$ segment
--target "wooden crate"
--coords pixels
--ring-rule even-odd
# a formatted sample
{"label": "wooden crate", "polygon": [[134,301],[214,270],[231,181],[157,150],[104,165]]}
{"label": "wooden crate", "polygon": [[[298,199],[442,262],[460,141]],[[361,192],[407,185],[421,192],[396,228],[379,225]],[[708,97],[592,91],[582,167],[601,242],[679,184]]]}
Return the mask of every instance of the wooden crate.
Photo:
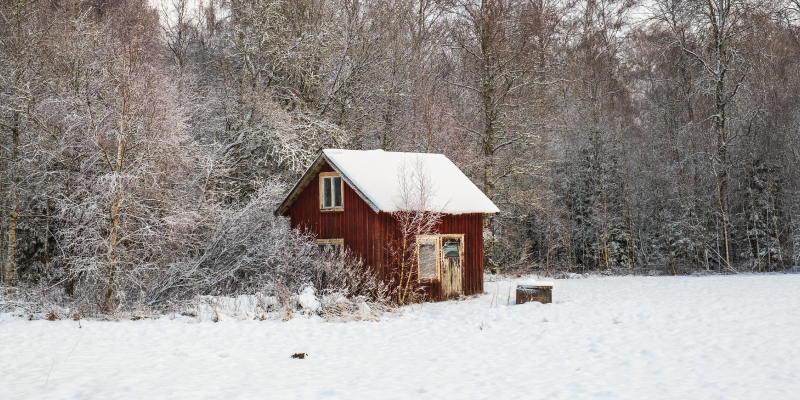
{"label": "wooden crate", "polygon": [[547,285],[517,285],[516,292],[516,304],[523,304],[532,301],[537,301],[543,304],[552,303],[552,284]]}

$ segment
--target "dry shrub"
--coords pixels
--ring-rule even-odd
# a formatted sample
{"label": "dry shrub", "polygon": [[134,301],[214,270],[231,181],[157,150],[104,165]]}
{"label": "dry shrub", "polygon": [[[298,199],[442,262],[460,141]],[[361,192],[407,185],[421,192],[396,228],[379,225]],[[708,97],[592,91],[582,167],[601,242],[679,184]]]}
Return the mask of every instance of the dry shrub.
{"label": "dry shrub", "polygon": [[65,305],[67,300],[62,288],[47,285],[42,282],[35,283],[21,282],[18,286],[7,288],[0,295],[0,313],[5,312],[12,312],[16,315],[28,315],[30,320],[44,319],[52,321],[63,319],[70,315],[71,309]]}
{"label": "dry shrub", "polygon": [[314,288],[319,295],[321,305],[319,314],[328,321],[379,320],[383,312],[391,309],[391,301],[393,297],[389,286],[383,283],[372,268],[365,266],[362,260],[345,250],[340,254],[327,253],[321,254],[313,279]]}
{"label": "dry shrub", "polygon": [[348,298],[361,296],[371,301],[387,297],[388,287],[382,283],[373,269],[365,265],[362,259],[353,255],[349,251],[345,250],[338,254],[326,251],[320,255],[312,277],[313,285],[317,292],[325,294],[338,293]]}
{"label": "dry shrub", "polygon": [[369,301],[365,298],[361,296],[353,298],[348,298],[336,293],[322,296],[320,315],[327,321],[332,322],[342,322],[363,320],[366,321],[379,321],[383,313],[391,309],[388,302],[378,301]]}
{"label": "dry shrub", "polygon": [[51,321],[55,321],[61,319],[61,317],[56,310],[52,310],[46,314],[45,315],[43,318],[46,320]]}

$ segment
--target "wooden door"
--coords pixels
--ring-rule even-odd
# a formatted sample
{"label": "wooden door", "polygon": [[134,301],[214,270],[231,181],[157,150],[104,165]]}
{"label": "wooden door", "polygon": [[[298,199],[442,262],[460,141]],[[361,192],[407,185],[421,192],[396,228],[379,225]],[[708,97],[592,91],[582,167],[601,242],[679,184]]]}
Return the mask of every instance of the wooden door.
{"label": "wooden door", "polygon": [[442,235],[440,240],[442,275],[442,300],[457,298],[463,294],[462,266],[463,264],[463,235]]}

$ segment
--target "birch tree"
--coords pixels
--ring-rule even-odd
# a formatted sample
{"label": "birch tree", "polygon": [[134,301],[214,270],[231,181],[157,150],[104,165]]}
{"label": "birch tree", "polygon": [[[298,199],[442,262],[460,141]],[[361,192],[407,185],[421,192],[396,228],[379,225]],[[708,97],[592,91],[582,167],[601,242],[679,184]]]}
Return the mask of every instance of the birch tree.
{"label": "birch tree", "polygon": [[[12,285],[18,271],[18,226],[20,218],[30,218],[24,196],[31,192],[42,175],[29,164],[37,161],[39,137],[35,122],[35,111],[37,103],[41,101],[45,78],[40,59],[47,56],[44,49],[48,34],[48,16],[42,10],[43,5],[28,1],[19,0],[4,2],[0,7],[0,131],[4,135],[0,139],[0,272],[6,285]],[[7,225],[7,241],[4,229]],[[9,222],[5,226],[6,214]]]}
{"label": "birch tree", "polygon": [[[724,249],[724,263],[727,270],[731,270],[732,245],[729,231],[730,225],[728,197],[729,175],[731,167],[729,157],[730,146],[738,134],[737,120],[732,117],[730,112],[749,72],[752,61],[742,52],[741,43],[753,29],[745,23],[743,17],[751,6],[746,0],[670,0],[656,2],[655,17],[670,28],[675,45],[697,62],[707,78],[705,82],[705,92],[712,104],[707,117],[708,134],[713,136],[713,152],[709,153],[711,171],[716,180],[716,205],[721,221]],[[697,40],[699,45],[695,45],[691,40]]]}
{"label": "birch tree", "polygon": [[437,191],[426,168],[424,161],[420,158],[413,158],[403,163],[398,167],[397,182],[400,192],[397,206],[398,210],[391,214],[397,225],[397,236],[388,238],[389,266],[394,269],[391,277],[395,280],[397,287],[397,296],[396,301],[400,304],[405,304],[416,301],[415,293],[418,288],[417,282],[419,275],[419,241],[422,235],[435,235],[443,214],[439,211],[446,205],[436,204],[433,201]]}
{"label": "birch tree", "polygon": [[71,150],[82,160],[77,176],[65,177],[71,181],[71,190],[62,192],[58,200],[60,219],[65,226],[58,232],[68,262],[73,265],[72,276],[103,285],[102,295],[97,299],[106,312],[113,315],[122,296],[118,288],[131,286],[119,282],[135,270],[141,271],[161,266],[180,251],[169,246],[170,230],[191,222],[192,214],[181,209],[191,203],[185,194],[192,171],[186,167],[192,156],[174,98],[174,89],[160,70],[156,32],[157,14],[143,2],[133,2],[104,9],[108,19],[95,22],[84,20],[74,26],[74,38],[93,51],[91,60],[79,68],[69,92],[62,93],[74,118],[67,121],[64,129],[74,145]]}

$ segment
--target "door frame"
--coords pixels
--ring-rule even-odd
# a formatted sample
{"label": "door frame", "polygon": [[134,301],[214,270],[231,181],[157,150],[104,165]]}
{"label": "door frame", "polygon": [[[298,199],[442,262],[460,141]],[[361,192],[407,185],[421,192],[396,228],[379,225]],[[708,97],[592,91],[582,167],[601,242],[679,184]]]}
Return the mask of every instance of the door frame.
{"label": "door frame", "polygon": [[[464,294],[465,260],[465,253],[464,249],[465,245],[464,234],[440,234],[438,240],[439,252],[440,278],[440,282],[444,283],[444,271],[445,259],[443,249],[444,241],[447,239],[459,239],[459,263],[461,276],[459,278],[461,285],[458,291],[460,294]],[[444,286],[442,286],[442,292],[441,296],[444,297]]]}

